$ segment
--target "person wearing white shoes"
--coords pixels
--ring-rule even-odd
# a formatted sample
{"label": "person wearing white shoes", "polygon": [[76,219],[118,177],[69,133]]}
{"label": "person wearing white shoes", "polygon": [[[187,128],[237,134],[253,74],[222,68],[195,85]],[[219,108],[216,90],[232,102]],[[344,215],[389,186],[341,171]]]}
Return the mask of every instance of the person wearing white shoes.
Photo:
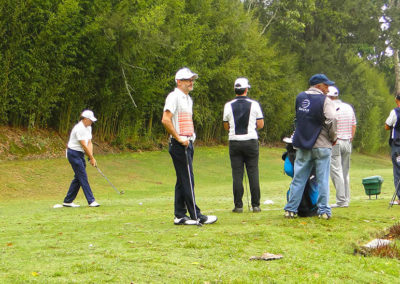
{"label": "person wearing white shoes", "polygon": [[[177,178],[175,187],[174,220],[174,225],[188,225],[211,224],[217,222],[217,217],[212,215],[203,215],[200,210],[195,201],[194,186],[194,179],[192,161],[193,163],[194,148],[193,144],[195,139],[194,126],[192,118],[193,114],[193,103],[189,93],[193,88],[194,81],[198,78],[197,74],[192,72],[189,68],[180,68],[175,76],[176,87],[173,92],[169,93],[166,99],[164,109],[162,120],[162,124],[170,135],[169,150],[175,169]],[[185,214],[189,212],[190,217]]]}
{"label": "person wearing white shoes", "polygon": [[80,207],[80,205],[73,203],[76,197],[81,186],[85,196],[90,207],[98,207],[101,205],[96,202],[89,184],[86,171],[85,153],[88,156],[90,164],[94,166],[98,165],[93,155],[92,132],[91,125],[97,120],[91,110],[86,110],[82,112],[79,123],[74,126],[71,132],[68,144],[67,155],[68,160],[75,174],[74,178],[71,183],[68,192],[64,199],[63,206],[66,207]]}
{"label": "person wearing white shoes", "polygon": [[332,148],[330,175],[336,191],[336,204],[331,204],[331,208],[348,207],[350,202],[350,178],[349,174],[350,166],[350,157],[352,150],[352,143],[356,130],[356,118],[353,107],[339,99],[339,91],[337,87],[333,86],[329,86],[327,96],[334,102],[336,110],[337,128],[337,143]]}

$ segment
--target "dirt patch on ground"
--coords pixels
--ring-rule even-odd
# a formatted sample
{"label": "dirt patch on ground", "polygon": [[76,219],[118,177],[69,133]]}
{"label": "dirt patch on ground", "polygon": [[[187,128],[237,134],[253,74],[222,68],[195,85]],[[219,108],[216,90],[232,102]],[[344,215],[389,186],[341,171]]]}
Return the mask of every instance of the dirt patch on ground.
{"label": "dirt patch on ground", "polygon": [[[32,130],[4,126],[0,126],[0,160],[35,159],[56,158],[65,156],[65,151],[68,140],[68,135],[61,135],[55,131],[38,129]],[[109,143],[103,142],[93,141],[95,154],[116,153],[121,152],[121,150],[108,144]]]}

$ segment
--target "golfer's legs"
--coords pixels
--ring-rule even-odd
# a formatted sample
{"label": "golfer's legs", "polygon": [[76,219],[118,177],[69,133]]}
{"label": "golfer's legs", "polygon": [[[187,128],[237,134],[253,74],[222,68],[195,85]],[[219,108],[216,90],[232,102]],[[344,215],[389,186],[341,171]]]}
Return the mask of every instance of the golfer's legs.
{"label": "golfer's legs", "polygon": [[330,168],[331,148],[312,148],[313,153],[313,157],[316,169],[316,177],[318,185],[319,190],[319,194],[317,203],[318,209],[318,214],[323,214],[325,213],[331,216],[331,209],[329,205],[329,176]]}
{"label": "golfer's legs", "polygon": [[342,164],[341,147],[341,141],[339,140],[336,145],[333,146],[332,151],[330,171],[331,178],[336,190],[336,203],[340,206],[346,206],[345,185],[343,174]]}
{"label": "golfer's legs", "polygon": [[[174,166],[176,171],[177,179],[177,183],[175,187],[175,215],[177,218],[181,218],[185,216],[187,211],[189,212],[191,218],[195,219],[195,214],[193,200],[195,198],[194,191],[194,179],[192,167],[193,155],[194,152],[192,143],[191,142],[187,149],[187,153],[189,164],[189,170],[191,178],[193,189],[193,197],[189,178],[186,158],[185,151],[185,147],[180,144],[180,143],[173,139],[171,143],[170,150],[170,154],[173,160]],[[199,217],[201,213],[199,207],[196,206],[197,217]]]}
{"label": "golfer's legs", "polygon": [[71,184],[68,192],[66,198],[65,196],[64,202],[69,203],[75,199],[77,194],[79,190],[79,186],[81,186],[83,190],[88,203],[89,204],[96,200],[95,199],[92,193],[88,180],[86,170],[86,164],[84,158],[84,154],[78,151],[68,149],[68,159],[74,171],[75,175],[74,179]]}
{"label": "golfer's legs", "polygon": [[400,147],[396,146],[392,144],[391,151],[391,155],[393,167],[394,184],[397,195],[400,200],[400,187],[399,183],[400,177]]}
{"label": "golfer's legs", "polygon": [[297,213],[302,197],[305,187],[305,185],[310,175],[313,166],[311,158],[311,150],[298,149],[296,155],[294,166],[294,176],[292,182],[290,186],[289,200],[284,209],[284,210]]}
{"label": "golfer's legs", "polygon": [[349,175],[350,163],[350,158],[352,150],[352,145],[349,139],[348,141],[343,141],[343,145],[341,146],[342,168],[344,183],[344,194],[346,202],[345,205],[348,206],[350,202],[350,185],[349,181],[350,181]]}
{"label": "golfer's legs", "polygon": [[259,173],[258,165],[259,157],[259,147],[258,140],[250,140],[246,141],[244,150],[245,152],[245,163],[248,177],[249,181],[251,196],[251,201],[252,207],[260,207],[260,196]]}
{"label": "golfer's legs", "polygon": [[229,141],[229,151],[232,171],[233,187],[233,191],[234,201],[235,207],[240,208],[244,207],[243,206],[242,198],[244,193],[243,184],[244,162],[244,158],[241,151],[239,141]]}

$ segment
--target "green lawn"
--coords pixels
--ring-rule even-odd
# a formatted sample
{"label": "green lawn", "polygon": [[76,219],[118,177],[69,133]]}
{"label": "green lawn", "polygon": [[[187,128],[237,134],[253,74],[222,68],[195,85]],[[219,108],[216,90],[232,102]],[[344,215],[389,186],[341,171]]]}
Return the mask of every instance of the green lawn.
{"label": "green lawn", "polygon": [[[399,220],[400,207],[387,208],[394,190],[390,158],[371,157],[358,154],[353,154],[351,171],[352,201],[350,207],[333,209],[333,218],[327,221],[314,218],[283,219],[283,207],[290,178],[283,175],[281,155],[284,149],[272,148],[261,148],[260,159],[261,201],[273,200],[273,205],[260,205],[263,211],[258,214],[247,212],[247,201],[244,195],[245,213],[236,215],[230,212],[233,207],[230,166],[227,147],[196,148],[194,163],[197,202],[204,214],[215,214],[220,218],[216,224],[201,227],[173,225],[173,201],[175,174],[168,151],[98,156],[98,165],[119,190],[125,190],[125,195],[117,195],[95,168],[88,166],[88,176],[100,208],[89,208],[81,191],[76,201],[83,207],[52,209],[53,204],[62,202],[73,173],[66,159],[0,162],[0,283],[165,283],[263,283],[343,283],[399,283],[400,264],[398,260],[353,255],[354,247],[366,243]],[[380,175],[385,179],[379,199],[368,200],[361,183],[362,177]],[[250,257],[265,252],[284,255],[282,259],[273,261],[249,261]],[[331,185],[331,203],[335,201],[334,190]]]}

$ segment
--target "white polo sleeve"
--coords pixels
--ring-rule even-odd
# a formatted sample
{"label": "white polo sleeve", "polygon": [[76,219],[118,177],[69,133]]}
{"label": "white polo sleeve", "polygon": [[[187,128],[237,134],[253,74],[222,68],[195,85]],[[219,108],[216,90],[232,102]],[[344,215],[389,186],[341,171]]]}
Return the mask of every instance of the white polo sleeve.
{"label": "white polo sleeve", "polygon": [[164,111],[170,111],[173,115],[176,112],[178,103],[177,102],[178,97],[173,93],[170,93],[167,97],[165,102]]}
{"label": "white polo sleeve", "polygon": [[388,118],[387,118],[385,123],[389,126],[392,127],[396,124],[397,118],[395,111],[396,110],[392,110],[390,113]]}
{"label": "white polo sleeve", "polygon": [[226,103],[224,107],[223,120],[223,122],[229,122],[229,115],[231,112],[231,105],[230,103]]}
{"label": "white polo sleeve", "polygon": [[255,105],[256,117],[257,120],[262,119],[263,119],[263,115],[260,104],[258,102],[253,105]]}

